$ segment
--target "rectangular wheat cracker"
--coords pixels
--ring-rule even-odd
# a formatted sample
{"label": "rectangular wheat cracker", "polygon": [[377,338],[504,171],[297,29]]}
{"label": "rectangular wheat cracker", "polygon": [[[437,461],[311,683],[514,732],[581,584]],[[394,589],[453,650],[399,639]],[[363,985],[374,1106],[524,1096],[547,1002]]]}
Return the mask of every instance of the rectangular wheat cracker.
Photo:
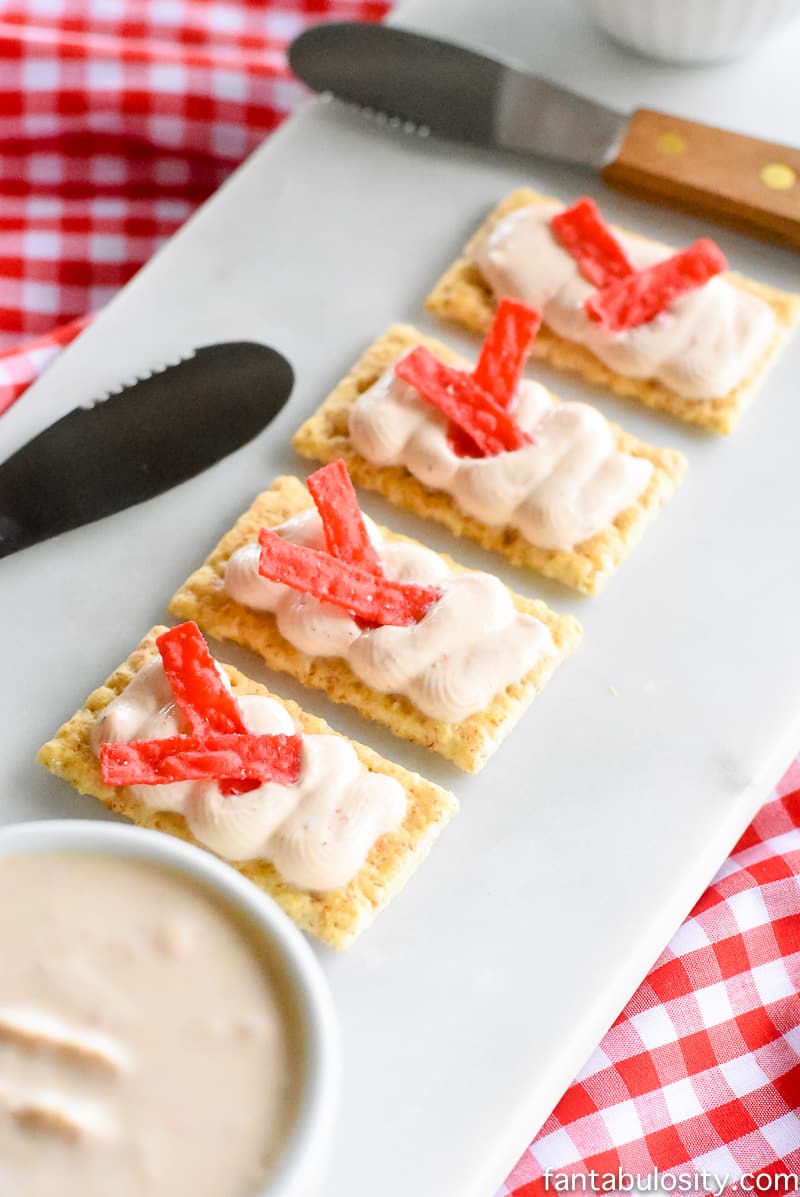
{"label": "rectangular wheat cracker", "polygon": [[[425,745],[469,772],[478,772],[563,659],[573,651],[580,639],[581,627],[573,617],[558,615],[540,601],[511,594],[516,608],[537,618],[550,629],[558,654],[541,660],[524,678],[497,694],[488,707],[458,724],[427,717],[404,696],[378,693],[357,678],[343,659],[305,656],[280,635],[274,615],[249,609],[229,597],[222,586],[225,563],[237,549],[256,540],[260,527],[273,527],[313,504],[310,495],[298,478],[278,477],[270,489],[262,493],[215,548],[205,563],[187,581],[171,600],[170,612],[183,619],[193,619],[211,636],[230,639],[258,653],[270,667],[287,673],[307,685],[324,691],[333,701],[345,703],[405,739]],[[387,539],[416,543],[405,537],[380,529]],[[453,570],[462,569],[446,555],[441,559]]]}
{"label": "rectangular wheat cracker", "polygon": [[[407,815],[400,829],[377,840],[359,873],[343,888],[319,894],[301,890],[285,882],[267,860],[254,860],[235,863],[234,867],[272,897],[302,929],[340,950],[349,946],[400,889],[424,859],[437,836],[459,807],[452,793],[387,760],[366,746],[349,740],[362,764],[372,772],[391,776],[401,784],[408,797]],[[135,797],[127,787],[108,787],[103,783],[99,763],[90,743],[91,729],[99,712],[122,692],[136,673],[159,654],[155,642],[165,627],[154,627],[130,656],[40,750],[37,760],[52,773],[70,782],[80,793],[92,795],[110,809],[145,827],[154,828],[196,844],[181,814],[154,811]],[[301,732],[311,734],[336,733],[322,720],[306,713],[291,700],[279,698],[229,665],[223,665],[235,693],[265,695],[283,704]]]}
{"label": "rectangular wheat cracker", "polygon": [[490,527],[464,512],[447,492],[430,489],[412,475],[405,466],[374,466],[356,452],[349,435],[349,414],[359,395],[373,385],[388,367],[414,346],[425,345],[438,359],[455,366],[469,368],[467,363],[445,345],[423,335],[409,325],[395,325],[369,346],[363,355],[293,438],[293,446],[303,456],[327,462],[343,457],[354,480],[364,487],[377,491],[395,504],[443,524],[457,536],[468,536],[486,549],[499,552],[516,565],[524,566],[588,594],[595,594],[633,548],[645,528],[672,495],[687,469],[683,454],[650,446],[612,424],[618,450],[649,460],[654,467],[647,487],[635,502],[620,513],[610,526],[572,549],[544,549],[531,544],[521,532],[511,527]]}
{"label": "rectangular wheat cracker", "polygon": [[[730,283],[759,297],[771,307],[776,317],[776,331],[770,346],[752,373],[726,395],[711,399],[691,399],[679,394],[657,380],[636,379],[617,373],[598,359],[590,350],[558,335],[543,324],[532,346],[532,356],[548,362],[556,368],[577,373],[588,382],[605,386],[619,395],[630,397],[651,408],[665,412],[678,419],[721,433],[729,433],[760,386],[768,368],[780,352],[800,318],[800,297],[734,273],[726,275]],[[522,188],[511,193],[492,212],[470,240],[461,255],[439,280],[426,300],[426,309],[438,316],[455,322],[477,333],[485,333],[491,322],[497,303],[491,288],[472,259],[477,246],[505,216],[518,209],[541,203],[558,202],[529,188]],[[629,236],[638,236],[622,229]]]}

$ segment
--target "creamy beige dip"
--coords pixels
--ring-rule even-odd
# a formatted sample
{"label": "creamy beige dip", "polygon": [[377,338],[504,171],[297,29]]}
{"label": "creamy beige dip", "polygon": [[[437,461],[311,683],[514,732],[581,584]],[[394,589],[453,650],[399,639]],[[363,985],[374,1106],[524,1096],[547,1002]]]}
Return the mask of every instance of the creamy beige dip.
{"label": "creamy beige dip", "polygon": [[586,404],[575,402],[556,403],[543,385],[524,379],[518,387],[515,420],[534,437],[534,443],[520,449],[480,458],[458,457],[448,442],[449,420],[395,373],[395,364],[356,400],[349,417],[349,434],[358,453],[373,464],[381,466],[403,465],[425,486],[451,494],[463,511],[491,527],[514,527],[532,544],[545,549],[571,549],[609,526],[644,490],[652,474],[652,463],[617,450],[614,431],[599,411]]}
{"label": "creamy beige dip", "polygon": [[287,987],[278,970],[258,952],[247,928],[213,895],[174,872],[143,862],[79,853],[48,853],[0,858],[0,1195],[15,1197],[253,1197],[269,1177],[293,1115],[301,1069]]}
{"label": "creamy beige dip", "polygon": [[[544,321],[556,334],[585,346],[614,371],[630,377],[658,380],[686,398],[705,399],[725,396],[749,375],[767,350],[775,329],[775,315],[763,300],[734,286],[722,274],[674,301],[652,321],[619,333],[608,333],[588,317],[583,302],[594,290],[570,254],[557,242],[550,229],[550,218],[564,208],[556,203],[542,203],[518,209],[500,221],[476,249],[473,259],[497,296],[512,296],[542,310]],[[632,237],[613,229],[636,269],[643,269],[670,256],[675,251],[655,241]]]}
{"label": "creamy beige dip", "polygon": [[[344,658],[357,676],[377,692],[404,694],[427,716],[456,723],[487,707],[496,694],[526,675],[533,666],[556,651],[550,631],[540,620],[516,610],[509,590],[494,576],[476,571],[454,573],[438,554],[417,544],[385,540],[372,521],[365,519],[367,529],[388,578],[438,587],[442,595],[417,624],[363,629],[345,610],[259,576],[259,547],[256,542],[235,552],[226,564],[224,590],[246,607],[275,613],[280,634],[301,651],[311,656]],[[294,542],[322,549],[326,543],[318,511],[309,508],[273,530]]]}

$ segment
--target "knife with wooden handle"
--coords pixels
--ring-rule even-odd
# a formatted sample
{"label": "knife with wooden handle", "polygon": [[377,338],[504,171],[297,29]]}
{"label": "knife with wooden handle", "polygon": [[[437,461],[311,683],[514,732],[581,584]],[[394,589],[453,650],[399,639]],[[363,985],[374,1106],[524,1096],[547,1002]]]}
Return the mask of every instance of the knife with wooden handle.
{"label": "knife with wooden handle", "polygon": [[800,249],[800,150],[643,109],[629,117],[507,63],[459,46],[394,27],[343,21],[313,27],[295,40],[290,49],[290,64],[299,78],[318,92],[327,92],[398,125],[408,126],[452,140],[553,158],[596,168],[608,184],[695,212],[763,238]]}

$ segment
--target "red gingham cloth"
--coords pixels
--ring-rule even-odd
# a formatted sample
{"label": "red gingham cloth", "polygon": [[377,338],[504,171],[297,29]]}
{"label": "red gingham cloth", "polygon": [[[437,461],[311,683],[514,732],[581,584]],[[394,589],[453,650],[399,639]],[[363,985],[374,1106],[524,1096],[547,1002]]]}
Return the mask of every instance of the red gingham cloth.
{"label": "red gingham cloth", "polygon": [[[275,127],[303,94],[286,70],[284,46],[304,26],[327,17],[380,19],[390,5],[366,0],[50,0],[0,0],[0,412],[10,405],[106,300],[224,179],[234,165]],[[500,1190],[507,1197],[556,1192],[558,1175],[595,1170],[599,1190],[611,1173],[647,1177],[654,1169],[687,1177],[701,1170],[755,1187],[751,1174],[800,1173],[800,763],[795,763]]]}
{"label": "red gingham cloth", "polygon": [[800,759],[794,763],[563,1098],[497,1196],[531,1197],[555,1191],[544,1170],[649,1176],[656,1169],[688,1177],[702,1170],[733,1182],[745,1178],[742,1192],[772,1184],[762,1191],[786,1193],[785,1181],[758,1179],[759,1174],[800,1174],[800,773]]}

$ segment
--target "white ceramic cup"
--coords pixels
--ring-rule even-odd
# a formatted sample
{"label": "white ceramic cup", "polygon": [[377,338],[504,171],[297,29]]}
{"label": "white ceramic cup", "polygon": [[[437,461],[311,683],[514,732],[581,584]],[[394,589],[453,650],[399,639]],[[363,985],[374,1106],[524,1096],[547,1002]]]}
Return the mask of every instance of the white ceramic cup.
{"label": "white ceramic cup", "polygon": [[0,828],[0,857],[45,852],[83,852],[148,861],[171,869],[212,891],[246,918],[254,933],[283,964],[300,1023],[304,1052],[304,1071],[299,1108],[276,1170],[258,1197],[315,1197],[320,1192],[329,1151],[339,1092],[339,1032],[327,983],[308,943],[278,906],[239,873],[213,856],[168,835],[114,823],[84,820],[53,820],[12,825]]}
{"label": "white ceramic cup", "polygon": [[614,40],[648,57],[679,64],[707,64],[725,61],[741,56],[756,48],[767,35],[787,25],[800,14],[800,0],[579,0],[595,21]]}

